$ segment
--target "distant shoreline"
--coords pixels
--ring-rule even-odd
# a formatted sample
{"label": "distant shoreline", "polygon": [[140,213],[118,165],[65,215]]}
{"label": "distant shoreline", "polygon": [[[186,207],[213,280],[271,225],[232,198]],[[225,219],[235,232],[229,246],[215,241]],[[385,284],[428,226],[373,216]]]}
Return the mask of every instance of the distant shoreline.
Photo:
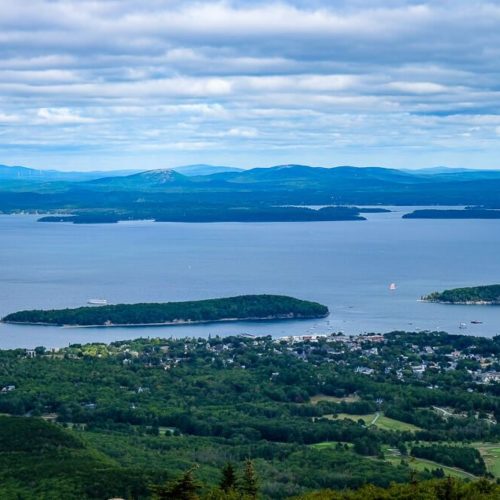
{"label": "distant shoreline", "polygon": [[420,301],[430,303],[435,303],[447,305],[482,305],[491,306],[500,305],[500,301],[454,301],[434,300],[422,298]]}
{"label": "distant shoreline", "polygon": [[219,323],[242,322],[289,321],[297,320],[318,319],[328,317],[330,312],[321,316],[315,315],[308,316],[298,315],[280,315],[264,317],[230,318],[225,318],[214,320],[183,320],[155,323],[117,323],[103,324],[83,325],[75,324],[61,325],[53,323],[33,322],[9,321],[0,321],[1,323],[14,325],[43,326],[65,328],[113,328],[120,327],[124,328],[145,327],[180,326],[185,326],[201,324]]}

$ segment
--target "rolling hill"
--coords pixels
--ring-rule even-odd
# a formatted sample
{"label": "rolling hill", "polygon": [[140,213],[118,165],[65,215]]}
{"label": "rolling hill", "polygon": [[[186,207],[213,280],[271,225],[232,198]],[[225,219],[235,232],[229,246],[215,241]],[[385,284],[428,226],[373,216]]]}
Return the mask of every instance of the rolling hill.
{"label": "rolling hill", "polygon": [[244,170],[239,168],[234,167],[222,166],[217,166],[206,164],[192,164],[194,165],[189,165],[174,167],[171,169],[186,176],[202,176],[220,173],[235,172],[240,172]]}
{"label": "rolling hill", "polygon": [[[45,172],[41,178],[33,169],[6,167],[0,170],[5,177],[0,177],[0,210],[9,213],[15,211],[77,211],[105,211],[103,220],[118,214],[131,218],[140,217],[155,218],[160,213],[176,220],[191,219],[192,211],[197,210],[196,221],[208,207],[217,207],[211,220],[218,220],[222,210],[234,209],[231,218],[228,214],[220,220],[233,220],[234,210],[246,210],[245,220],[256,219],[249,213],[259,209],[259,221],[271,209],[292,205],[461,205],[485,208],[500,208],[500,171],[458,171],[431,173],[414,172],[378,167],[360,167],[344,166],[328,168],[291,164],[245,170],[227,170],[206,175],[191,175],[206,169],[206,165],[189,166],[185,175],[173,169],[157,169],[125,175],[108,175],[96,178],[73,180],[70,173]],[[55,175],[69,176],[59,181]],[[173,213],[181,211],[182,218]],[[220,167],[209,167],[209,172]]]}

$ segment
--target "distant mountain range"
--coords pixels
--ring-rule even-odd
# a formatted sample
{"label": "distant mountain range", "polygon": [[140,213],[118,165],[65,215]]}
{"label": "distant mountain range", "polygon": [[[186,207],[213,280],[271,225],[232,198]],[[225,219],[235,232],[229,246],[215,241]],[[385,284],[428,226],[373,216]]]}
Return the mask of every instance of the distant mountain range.
{"label": "distant mountain range", "polygon": [[[0,165],[0,181],[5,180],[15,180],[36,182],[65,181],[84,181],[102,178],[119,177],[132,175],[144,171],[140,169],[100,171],[61,171],[50,169],[37,169],[20,166],[14,166]],[[216,166],[205,164],[195,164],[191,165],[180,166],[169,169],[180,173],[186,176],[201,176],[229,172],[242,172],[240,168],[224,166]]]}
{"label": "distant mountain range", "polygon": [[35,169],[22,166],[14,166],[0,165],[0,181],[8,180],[13,181],[17,180],[22,181],[42,182],[59,181],[82,181],[106,177],[124,176],[134,174],[141,170],[125,170],[103,171],[91,171],[87,172],[71,171],[66,172],[64,171],[40,169]]}
{"label": "distant mountain range", "polygon": [[99,207],[115,210],[119,207],[127,210],[133,205],[150,203],[155,205],[176,204],[194,205],[221,204],[234,207],[260,204],[275,205],[296,204],[300,205],[317,204],[350,205],[392,204],[405,205],[469,205],[500,208],[500,171],[434,168],[415,171],[373,167],[362,168],[349,166],[326,168],[292,164],[244,170],[231,167],[197,164],[169,169],[159,169],[143,171],[83,172],[61,172],[53,170],[37,170],[24,167],[0,166],[0,210],[69,207],[93,209]]}
{"label": "distant mountain range", "polygon": [[[203,180],[197,178],[195,182],[214,181],[226,181],[238,183],[245,182],[264,182],[282,180],[322,181],[328,178],[345,179],[349,178],[353,179],[370,178],[381,180],[391,179],[405,182],[414,179],[439,176],[451,179],[461,177],[465,179],[496,178],[500,176],[500,170],[479,170],[462,168],[434,167],[413,170],[407,169],[392,169],[381,167],[362,167],[340,166],[326,168],[295,164],[279,165],[275,167],[243,169],[235,167],[204,164],[194,164],[164,169],[146,170],[139,169],[100,171],[61,171],[53,169],[36,169],[23,166],[14,166],[0,165],[0,180],[42,182],[62,181],[75,182],[131,176],[141,173],[154,173],[158,177],[159,172],[174,171],[186,177],[209,177]],[[135,180],[140,181],[142,177],[135,177]]]}

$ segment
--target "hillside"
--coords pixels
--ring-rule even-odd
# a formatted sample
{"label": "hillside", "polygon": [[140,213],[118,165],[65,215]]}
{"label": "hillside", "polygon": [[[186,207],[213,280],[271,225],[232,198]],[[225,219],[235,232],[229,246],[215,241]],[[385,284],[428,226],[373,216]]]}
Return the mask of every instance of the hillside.
{"label": "hillside", "polygon": [[103,171],[89,171],[85,172],[71,171],[62,171],[50,169],[35,169],[22,166],[14,166],[0,165],[0,181],[28,181],[35,184],[58,181],[76,182],[101,178],[107,176],[114,177],[131,175],[138,172],[136,170],[115,170],[107,172]]}
{"label": "hillside", "polygon": [[[303,338],[281,338],[240,336],[195,338],[146,338],[106,343],[74,344],[56,351],[45,348],[0,350],[0,446],[0,498],[38,500],[130,498],[150,500],[155,486],[193,471],[202,500],[225,499],[208,493],[221,482],[221,470],[231,461],[239,478],[250,456],[255,467],[261,500],[280,500],[328,487],[338,495],[368,484],[386,488],[395,483],[415,484],[446,475],[476,481],[484,472],[499,477],[500,399],[496,382],[478,384],[471,377],[471,364],[478,356],[493,362],[477,375],[488,375],[500,355],[500,339],[449,335],[436,332],[395,332],[384,335],[308,335]],[[411,367],[424,362],[435,367],[416,375]],[[373,368],[371,374],[359,372],[360,362]],[[451,351],[460,352],[458,360],[448,358]],[[491,487],[483,479],[482,488]]]}
{"label": "hillside", "polygon": [[120,189],[124,190],[131,189],[138,191],[156,189],[162,189],[189,182],[187,177],[171,169],[156,169],[121,177],[106,177],[93,180],[86,183],[86,187],[93,189],[97,188],[116,189]]}
{"label": "hillside", "polygon": [[172,167],[172,171],[173,170],[186,176],[203,176],[215,174],[220,173],[237,172],[241,172],[242,169],[234,167],[222,166],[218,166],[206,164],[194,164],[192,165],[187,165],[176,167]]}
{"label": "hillside", "polygon": [[73,500],[132,495],[136,498],[147,493],[148,475],[142,472],[121,467],[108,457],[88,447],[75,435],[56,425],[34,418],[12,417],[0,416],[0,497],[5,500],[23,499],[30,500],[40,499],[61,500]]}

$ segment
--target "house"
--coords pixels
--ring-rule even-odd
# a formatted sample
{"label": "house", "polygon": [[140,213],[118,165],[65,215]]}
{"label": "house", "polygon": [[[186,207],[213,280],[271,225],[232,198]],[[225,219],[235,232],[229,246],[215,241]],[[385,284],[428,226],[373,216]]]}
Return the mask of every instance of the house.
{"label": "house", "polygon": [[359,367],[359,366],[355,369],[355,373],[357,373],[365,375],[370,375],[374,373],[374,369],[366,367]]}
{"label": "house", "polygon": [[500,372],[486,372],[479,375],[481,382],[487,384],[493,382],[500,382]]}
{"label": "house", "polygon": [[426,367],[423,363],[422,365],[415,366],[411,366],[412,371],[414,375],[418,377],[422,377],[426,369]]}

